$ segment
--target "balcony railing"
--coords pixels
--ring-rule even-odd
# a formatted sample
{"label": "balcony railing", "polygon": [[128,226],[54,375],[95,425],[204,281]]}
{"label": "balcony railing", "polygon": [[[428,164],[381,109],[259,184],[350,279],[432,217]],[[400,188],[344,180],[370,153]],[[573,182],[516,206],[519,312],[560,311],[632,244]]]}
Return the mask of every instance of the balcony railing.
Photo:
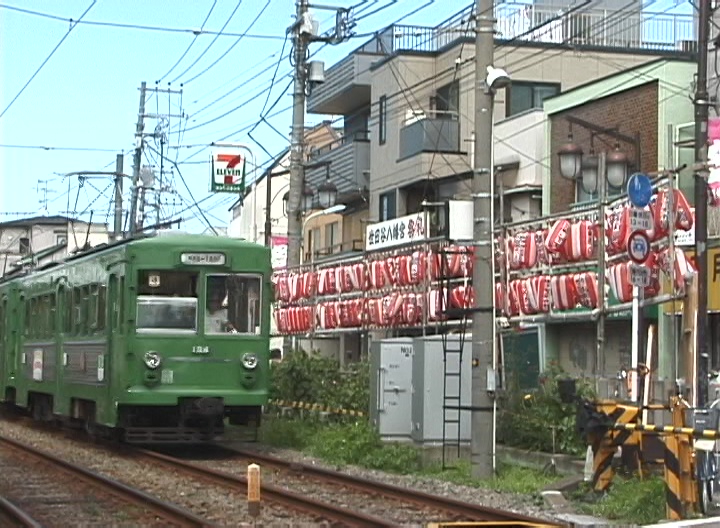
{"label": "balcony railing", "polygon": [[347,255],[348,253],[361,252],[364,250],[364,241],[361,239],[354,239],[352,240],[311,251],[305,252],[304,257],[305,262],[326,261],[341,255]]}
{"label": "balcony railing", "polygon": [[329,176],[332,181],[336,186],[339,194],[352,193],[364,188],[369,184],[366,175],[370,168],[370,145],[367,131],[359,131],[354,134],[345,137],[314,150],[310,154],[310,166],[306,172],[306,182],[315,188]]}
{"label": "balcony railing", "polygon": [[422,118],[408,124],[400,129],[400,137],[399,158],[404,159],[422,152],[437,152],[460,153],[460,131],[459,120],[449,115],[438,114],[434,116]]}
{"label": "balcony railing", "polygon": [[[694,52],[695,32],[695,22],[691,14],[654,13],[638,9],[613,10],[597,9],[580,9],[570,12],[560,12],[556,9],[519,3],[505,2],[495,6],[496,27],[498,40],[510,40],[540,43],[664,51]],[[369,53],[388,54],[404,51],[436,52],[462,39],[474,39],[474,29],[471,20],[472,8],[467,8],[435,27],[394,24],[378,32],[373,39],[357,50]]]}
{"label": "balcony railing", "polygon": [[369,131],[365,130],[357,131],[349,135],[340,138],[332,142],[316,148],[311,148],[309,155],[310,160],[317,160],[327,153],[349,143],[357,141],[369,141]]}

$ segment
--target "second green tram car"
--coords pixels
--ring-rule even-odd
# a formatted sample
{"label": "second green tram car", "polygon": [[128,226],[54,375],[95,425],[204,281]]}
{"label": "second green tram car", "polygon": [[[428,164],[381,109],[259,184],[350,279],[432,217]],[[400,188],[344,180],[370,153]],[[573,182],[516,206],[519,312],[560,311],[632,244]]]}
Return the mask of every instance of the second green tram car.
{"label": "second green tram car", "polygon": [[37,421],[63,420],[83,425],[95,433],[110,433],[129,443],[165,443],[204,442],[223,433],[225,423],[259,427],[262,406],[267,402],[269,378],[270,249],[247,241],[221,237],[169,233],[127,240],[92,250],[29,272],[6,276],[0,283],[0,395],[5,403],[27,409]]}

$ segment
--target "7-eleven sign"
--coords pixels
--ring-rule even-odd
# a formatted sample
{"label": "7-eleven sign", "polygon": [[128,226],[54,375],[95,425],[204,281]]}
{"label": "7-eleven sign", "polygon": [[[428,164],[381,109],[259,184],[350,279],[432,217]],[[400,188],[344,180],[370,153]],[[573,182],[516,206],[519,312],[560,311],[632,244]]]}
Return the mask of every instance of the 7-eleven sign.
{"label": "7-eleven sign", "polygon": [[211,192],[220,192],[243,193],[245,189],[245,173],[246,159],[243,154],[214,153],[211,158]]}

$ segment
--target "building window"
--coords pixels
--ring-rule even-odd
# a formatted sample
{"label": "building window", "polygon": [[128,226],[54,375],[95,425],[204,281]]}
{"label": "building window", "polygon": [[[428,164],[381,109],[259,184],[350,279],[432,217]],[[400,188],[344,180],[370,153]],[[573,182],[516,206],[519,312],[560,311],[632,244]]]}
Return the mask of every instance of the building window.
{"label": "building window", "polygon": [[386,143],[387,123],[387,97],[383,95],[379,100],[379,144],[382,145]]}
{"label": "building window", "polygon": [[30,254],[30,242],[29,238],[23,237],[19,239],[19,254],[22,255],[26,255]]}
{"label": "building window", "polygon": [[63,245],[67,244],[67,238],[66,234],[62,233],[64,234],[56,234],[56,245]]}
{"label": "building window", "polygon": [[379,208],[379,221],[384,221],[396,218],[396,192],[397,191],[393,190],[380,195]]}
{"label": "building window", "polygon": [[436,92],[434,99],[435,117],[439,119],[457,119],[459,110],[459,82],[456,81],[439,88]]}
{"label": "building window", "polygon": [[560,93],[561,89],[561,85],[557,83],[531,83],[517,82],[513,81],[512,85],[507,88],[510,94],[506,98],[506,118],[531,109],[542,108],[542,103],[544,99],[551,97]]}
{"label": "building window", "polygon": [[339,223],[338,221],[325,225],[325,247],[329,255],[335,252],[335,246],[340,245],[339,227]]}

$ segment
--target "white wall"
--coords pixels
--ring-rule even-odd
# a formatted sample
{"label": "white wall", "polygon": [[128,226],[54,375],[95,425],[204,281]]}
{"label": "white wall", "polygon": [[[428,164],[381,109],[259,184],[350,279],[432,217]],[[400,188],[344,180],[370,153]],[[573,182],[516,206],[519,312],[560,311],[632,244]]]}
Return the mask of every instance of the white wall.
{"label": "white wall", "polygon": [[[235,238],[242,238],[264,244],[265,232],[265,216],[266,194],[268,178],[264,177],[256,185],[252,185],[243,205],[234,209],[228,230],[228,236]],[[271,186],[272,198],[270,215],[272,222],[272,235],[287,236],[287,219],[284,214],[282,197],[289,189],[289,174],[279,174],[287,170],[288,160],[284,159],[272,172],[275,176],[269,178]]]}

